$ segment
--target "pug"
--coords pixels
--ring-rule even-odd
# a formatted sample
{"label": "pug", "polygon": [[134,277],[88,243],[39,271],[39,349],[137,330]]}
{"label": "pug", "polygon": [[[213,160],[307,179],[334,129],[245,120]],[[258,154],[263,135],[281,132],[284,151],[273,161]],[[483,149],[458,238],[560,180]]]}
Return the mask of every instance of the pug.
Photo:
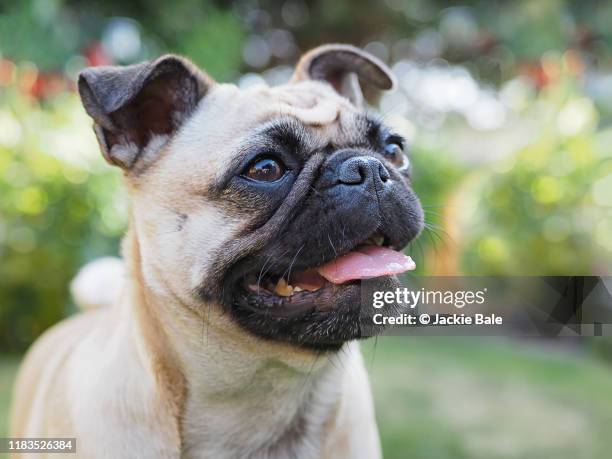
{"label": "pug", "polygon": [[410,185],[410,165],[402,136],[365,108],[365,101],[394,86],[394,76],[376,57],[350,45],[325,45],[302,56],[289,83],[275,87],[259,86],[241,89],[232,84],[219,84],[185,58],[170,55],[132,66],[87,68],[79,75],[78,88],[85,110],[91,116],[101,152],[109,163],[122,169],[131,199],[130,225],[121,247],[126,271],[117,300],[67,319],[44,334],[31,348],[18,376],[12,419],[13,437],[75,437],[78,458],[377,458],[381,452],[368,380],[356,340],[381,330],[367,327],[360,287],[364,279],[381,290],[397,287],[396,274],[415,268],[413,261],[400,251],[423,229],[423,211]]}

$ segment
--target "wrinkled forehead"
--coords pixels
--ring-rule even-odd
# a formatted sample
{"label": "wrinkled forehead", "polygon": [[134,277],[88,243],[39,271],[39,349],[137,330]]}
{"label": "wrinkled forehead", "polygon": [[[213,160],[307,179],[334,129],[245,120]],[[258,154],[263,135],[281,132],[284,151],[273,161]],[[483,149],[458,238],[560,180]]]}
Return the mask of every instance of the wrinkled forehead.
{"label": "wrinkled forehead", "polygon": [[222,85],[213,96],[218,98],[234,115],[231,124],[240,129],[244,133],[251,132],[258,127],[276,119],[291,119],[307,128],[336,136],[339,130],[346,130],[351,128],[350,123],[362,112],[357,109],[346,99],[338,94],[327,84],[314,81],[306,81],[298,83],[271,87],[260,85],[244,90],[240,90],[234,86]]}
{"label": "wrinkled forehead", "polygon": [[303,140],[310,143],[312,148],[321,147],[333,141],[338,144],[347,143],[359,143],[359,137],[363,136],[365,116],[363,111],[359,110],[346,99],[338,94],[327,84],[311,81],[294,84],[289,84],[272,88],[262,87],[252,89],[252,95],[247,91],[245,95],[246,101],[252,97],[262,102],[261,106],[266,108],[254,116],[255,132],[267,132],[274,131],[274,127],[281,125],[286,129],[296,131],[304,136]]}
{"label": "wrinkled forehead", "polygon": [[312,81],[308,81],[295,84],[288,84],[271,88],[262,86],[245,91],[247,97],[252,93],[254,97],[270,103],[270,115],[290,116],[307,126],[317,127],[318,128],[331,125],[340,121],[342,115],[354,114],[358,111],[350,104],[348,100],[338,95],[328,84]]}

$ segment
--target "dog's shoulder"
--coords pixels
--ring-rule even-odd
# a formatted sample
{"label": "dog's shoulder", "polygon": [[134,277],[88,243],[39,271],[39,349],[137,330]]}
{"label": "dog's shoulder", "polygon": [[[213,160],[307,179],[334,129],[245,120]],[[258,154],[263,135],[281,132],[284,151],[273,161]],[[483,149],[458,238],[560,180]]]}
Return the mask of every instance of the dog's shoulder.
{"label": "dog's shoulder", "polygon": [[12,436],[25,436],[29,430],[36,429],[37,421],[41,421],[46,411],[44,405],[45,396],[54,391],[57,384],[58,376],[65,368],[66,364],[77,344],[107,312],[103,309],[76,314],[64,320],[45,331],[29,350],[26,355],[17,377],[12,405],[11,432]]}

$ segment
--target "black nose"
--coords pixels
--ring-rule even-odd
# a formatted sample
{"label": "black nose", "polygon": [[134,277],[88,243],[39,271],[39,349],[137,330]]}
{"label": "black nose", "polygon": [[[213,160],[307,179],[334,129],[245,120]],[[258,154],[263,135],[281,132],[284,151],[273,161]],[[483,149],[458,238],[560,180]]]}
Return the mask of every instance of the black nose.
{"label": "black nose", "polygon": [[340,166],[338,170],[338,182],[349,185],[358,185],[367,184],[372,181],[374,185],[381,185],[390,178],[389,173],[382,163],[374,157],[364,156],[354,156],[345,160]]}

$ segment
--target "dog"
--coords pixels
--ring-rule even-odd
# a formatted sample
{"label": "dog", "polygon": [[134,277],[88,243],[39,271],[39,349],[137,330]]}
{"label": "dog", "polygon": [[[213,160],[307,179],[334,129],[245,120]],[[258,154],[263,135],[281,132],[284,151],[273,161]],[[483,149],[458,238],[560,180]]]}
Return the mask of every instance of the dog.
{"label": "dog", "polygon": [[[45,333],[31,348],[17,378],[12,417],[13,437],[75,437],[78,458],[377,458],[382,454],[369,385],[357,341],[370,334],[364,326],[360,284],[363,278],[383,290],[398,286],[395,274],[415,268],[410,258],[400,251],[423,230],[423,211],[410,183],[410,164],[401,135],[363,107],[396,83],[390,70],[377,58],[351,45],[320,46],[302,56],[289,83],[275,87],[259,86],[244,89],[216,82],[184,57],[169,55],[136,65],[87,68],[79,75],[78,90],[106,161],[122,169],[131,199],[130,224],[122,245],[124,278],[112,305],[96,307],[65,320]],[[92,292],[104,276],[90,280]]]}

